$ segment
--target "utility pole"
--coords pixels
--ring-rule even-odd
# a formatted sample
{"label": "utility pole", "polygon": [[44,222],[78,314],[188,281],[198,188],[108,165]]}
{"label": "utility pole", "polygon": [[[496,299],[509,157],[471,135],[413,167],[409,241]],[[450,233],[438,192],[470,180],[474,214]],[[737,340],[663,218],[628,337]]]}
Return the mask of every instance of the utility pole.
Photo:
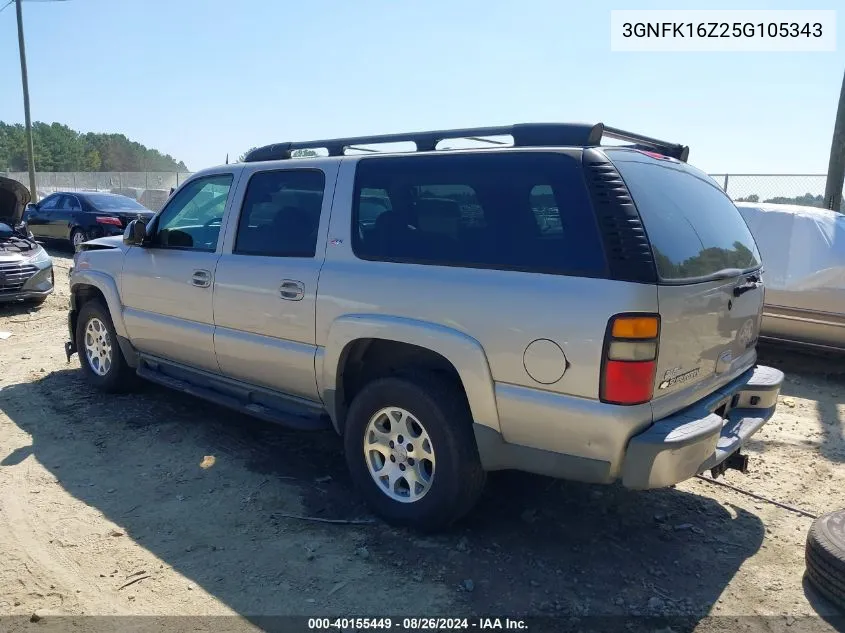
{"label": "utility pole", "polygon": [[33,202],[38,202],[38,197],[36,185],[34,157],[34,150],[31,121],[28,82],[22,15],[22,0],[14,0],[16,5],[17,25],[21,70],[25,116],[25,123],[30,190],[31,197]]}
{"label": "utility pole", "polygon": [[843,187],[845,183],[845,75],[844,73],[832,139],[824,202],[825,208],[839,212],[841,208]]}

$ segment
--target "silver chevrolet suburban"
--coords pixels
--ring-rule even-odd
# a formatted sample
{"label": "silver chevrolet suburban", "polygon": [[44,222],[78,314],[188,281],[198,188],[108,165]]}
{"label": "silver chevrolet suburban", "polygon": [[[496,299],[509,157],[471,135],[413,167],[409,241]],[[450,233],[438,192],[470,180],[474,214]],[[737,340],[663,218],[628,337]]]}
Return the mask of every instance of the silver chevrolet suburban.
{"label": "silver chevrolet suburban", "polygon": [[[390,523],[435,530],[467,514],[480,495],[487,470],[516,469],[569,479],[646,489],[671,485],[708,470],[715,474],[748,465],[740,447],[773,415],[784,374],[755,364],[764,293],[758,247],[733,203],[707,175],[687,164],[687,147],[598,124],[522,124],[518,125],[276,144],[253,150],[243,162],[201,171],[181,185],[151,222],[129,224],[124,236],[87,241],[75,255],[71,277],[68,358],[77,351],[86,380],[107,391],[125,389],[136,375],[260,418],[302,429],[332,428],[342,435],[351,478],[374,511]],[[318,157],[293,158],[303,148]]]}

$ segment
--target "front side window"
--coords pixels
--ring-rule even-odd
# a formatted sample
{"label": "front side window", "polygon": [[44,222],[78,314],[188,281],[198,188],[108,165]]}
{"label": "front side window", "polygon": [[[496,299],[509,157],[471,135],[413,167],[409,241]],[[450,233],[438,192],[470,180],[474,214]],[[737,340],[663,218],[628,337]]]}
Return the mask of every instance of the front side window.
{"label": "front side window", "polygon": [[[353,252],[362,259],[585,276],[601,276],[606,273],[606,259],[577,158],[560,153],[530,152],[479,153],[361,159],[357,168],[353,218]],[[376,214],[373,210],[375,197],[386,199]]]}
{"label": "front side window", "polygon": [[232,174],[220,174],[197,179],[189,183],[174,196],[159,216],[156,223],[157,227],[153,245],[165,248],[175,248],[208,251],[215,251],[233,178]]}
{"label": "front side window", "polygon": [[43,200],[37,207],[41,210],[51,210],[56,208],[57,204],[60,200],[61,196],[57,195],[52,195]]}
{"label": "front side window", "polygon": [[234,250],[234,254],[277,257],[315,257],[325,182],[323,171],[309,169],[256,172],[249,181],[240,216]]}

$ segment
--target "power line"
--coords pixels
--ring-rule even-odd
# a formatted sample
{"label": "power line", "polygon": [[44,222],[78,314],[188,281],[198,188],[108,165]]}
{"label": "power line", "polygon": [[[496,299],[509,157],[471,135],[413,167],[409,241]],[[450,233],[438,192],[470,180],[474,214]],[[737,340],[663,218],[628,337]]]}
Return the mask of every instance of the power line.
{"label": "power line", "polygon": [[[64,2],[69,0],[24,0],[30,2]],[[8,2],[0,8],[0,13],[14,3],[17,0],[8,0]]]}

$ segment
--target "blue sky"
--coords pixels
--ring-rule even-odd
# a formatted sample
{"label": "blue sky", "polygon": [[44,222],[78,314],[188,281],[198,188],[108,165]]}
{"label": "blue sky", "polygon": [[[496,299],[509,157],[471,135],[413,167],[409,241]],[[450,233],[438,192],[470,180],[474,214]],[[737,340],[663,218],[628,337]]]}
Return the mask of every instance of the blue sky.
{"label": "blue sky", "polygon": [[[610,9],[803,8],[799,2],[625,2],[421,0],[78,0],[43,2],[23,0],[33,119],[62,122],[82,131],[117,132],[185,161],[192,170],[223,162],[227,153],[233,158],[251,146],[277,141],[533,121],[596,121],[691,145],[691,163],[711,172],[825,173],[834,117],[845,64],[845,12],[839,13],[836,53],[611,53],[609,29]],[[23,122],[14,6],[0,12],[0,120]],[[836,9],[838,2],[820,0],[812,9]]]}

